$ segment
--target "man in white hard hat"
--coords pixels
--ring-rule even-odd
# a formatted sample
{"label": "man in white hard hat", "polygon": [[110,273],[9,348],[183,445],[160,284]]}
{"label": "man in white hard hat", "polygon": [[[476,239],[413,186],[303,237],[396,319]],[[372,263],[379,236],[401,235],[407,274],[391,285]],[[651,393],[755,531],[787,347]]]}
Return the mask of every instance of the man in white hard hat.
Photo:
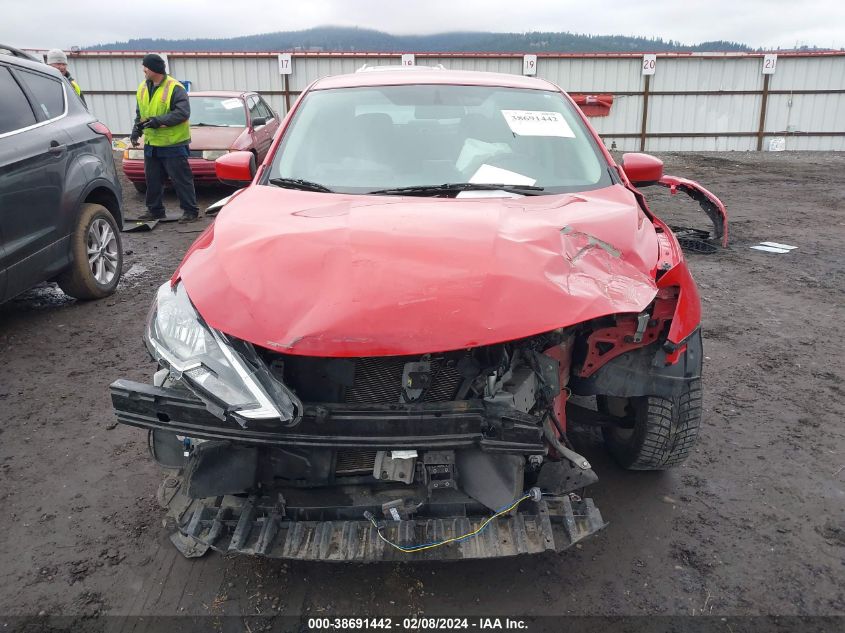
{"label": "man in white hard hat", "polygon": [[66,54],[61,49],[50,49],[47,54],[47,64],[59,70],[68,81],[82,101],[88,107],[80,87],[70,74],[68,70],[68,62]]}

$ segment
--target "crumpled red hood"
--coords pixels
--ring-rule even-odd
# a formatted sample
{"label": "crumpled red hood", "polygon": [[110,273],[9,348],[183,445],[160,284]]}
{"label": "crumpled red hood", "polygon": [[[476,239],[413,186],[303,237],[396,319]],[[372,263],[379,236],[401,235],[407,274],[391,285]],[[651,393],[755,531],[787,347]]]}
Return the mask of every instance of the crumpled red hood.
{"label": "crumpled red hood", "polygon": [[654,227],[621,185],[581,194],[514,198],[453,199],[323,194],[254,185],[234,198],[221,212],[209,234],[199,238],[178,272],[192,301],[209,326],[269,349],[293,354],[336,357],[417,354],[467,348],[517,339],[614,313],[642,311],[657,294],[654,279],[658,248]]}

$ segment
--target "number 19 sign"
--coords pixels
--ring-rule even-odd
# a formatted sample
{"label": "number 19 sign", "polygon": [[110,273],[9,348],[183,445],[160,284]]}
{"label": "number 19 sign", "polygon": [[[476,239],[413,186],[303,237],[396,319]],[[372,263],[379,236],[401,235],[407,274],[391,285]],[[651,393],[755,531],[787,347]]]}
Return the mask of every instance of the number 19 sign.
{"label": "number 19 sign", "polygon": [[648,54],[643,56],[642,63],[642,75],[654,75],[656,68],[656,55],[652,54]]}
{"label": "number 19 sign", "polygon": [[537,55],[524,55],[523,64],[523,75],[528,76],[536,76],[537,68]]}

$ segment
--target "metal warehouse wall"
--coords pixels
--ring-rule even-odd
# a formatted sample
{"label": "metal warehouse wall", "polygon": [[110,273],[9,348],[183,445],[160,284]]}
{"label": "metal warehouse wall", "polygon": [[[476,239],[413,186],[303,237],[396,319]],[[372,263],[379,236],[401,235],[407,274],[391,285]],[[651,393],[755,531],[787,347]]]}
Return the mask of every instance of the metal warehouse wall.
{"label": "metal warehouse wall", "polygon": [[[779,54],[774,75],[762,75],[762,54],[657,54],[655,75],[643,75],[641,54],[572,55],[538,55],[537,74],[576,94],[613,94],[614,101],[608,116],[590,119],[609,147],[630,151],[767,150],[772,137],[783,137],[788,150],[845,150],[845,53]],[[400,55],[356,53],[293,53],[292,75],[280,75],[277,53],[168,53],[171,75],[192,82],[192,90],[239,89],[259,91],[283,115],[302,90],[315,80],[326,75],[353,72],[363,65],[400,64]],[[134,114],[134,92],[141,79],[141,53],[113,52],[82,52],[69,55],[71,72],[84,89],[92,112],[118,134],[128,134]],[[521,74],[523,62],[522,54],[416,54],[417,65],[442,65],[447,68]]]}

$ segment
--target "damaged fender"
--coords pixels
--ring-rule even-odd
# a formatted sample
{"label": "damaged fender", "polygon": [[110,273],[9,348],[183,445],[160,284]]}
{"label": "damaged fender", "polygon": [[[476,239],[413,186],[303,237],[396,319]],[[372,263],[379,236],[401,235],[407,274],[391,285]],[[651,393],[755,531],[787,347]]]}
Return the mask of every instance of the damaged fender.
{"label": "damaged fender", "polygon": [[662,186],[669,188],[673,195],[680,190],[699,203],[699,204],[713,224],[715,237],[720,241],[723,248],[728,246],[728,223],[726,207],[719,198],[695,181],[669,175],[665,175],[657,182]]}

